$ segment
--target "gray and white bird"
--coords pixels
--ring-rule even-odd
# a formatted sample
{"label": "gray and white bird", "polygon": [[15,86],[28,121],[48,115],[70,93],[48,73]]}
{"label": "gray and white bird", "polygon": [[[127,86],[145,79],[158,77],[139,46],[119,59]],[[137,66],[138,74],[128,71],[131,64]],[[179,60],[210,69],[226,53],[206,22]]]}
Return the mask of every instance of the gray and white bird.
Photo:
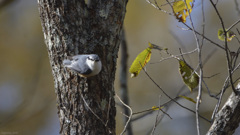
{"label": "gray and white bird", "polygon": [[84,55],[78,55],[74,56],[69,59],[67,59],[63,60],[63,66],[75,71],[81,75],[79,76],[85,77],[89,77],[97,75],[101,71],[102,67],[102,64],[100,59],[98,55],[96,54],[88,54]]}

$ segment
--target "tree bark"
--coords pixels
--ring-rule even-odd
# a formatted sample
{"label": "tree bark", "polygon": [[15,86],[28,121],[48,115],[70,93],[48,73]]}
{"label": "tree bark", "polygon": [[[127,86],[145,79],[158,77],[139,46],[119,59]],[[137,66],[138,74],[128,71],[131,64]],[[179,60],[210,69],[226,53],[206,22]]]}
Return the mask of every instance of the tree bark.
{"label": "tree bark", "polygon": [[[87,4],[82,0],[38,0],[40,16],[44,37],[48,52],[55,86],[55,92],[57,96],[57,106],[61,129],[60,134],[74,135],[79,134],[100,135],[115,134],[115,119],[116,111],[114,97],[114,88],[113,86],[115,75],[117,56],[121,39],[121,32],[126,9],[127,0],[91,0],[89,4]],[[103,65],[102,70],[99,75],[88,78],[82,78],[78,75],[63,67],[62,62],[67,56],[71,56],[79,54],[92,54],[90,53],[98,54],[101,59]]]}
{"label": "tree bark", "polygon": [[228,99],[222,108],[218,113],[214,121],[207,134],[208,135],[232,135],[238,127],[239,126],[240,118],[240,94],[237,95],[233,92],[229,97]]}

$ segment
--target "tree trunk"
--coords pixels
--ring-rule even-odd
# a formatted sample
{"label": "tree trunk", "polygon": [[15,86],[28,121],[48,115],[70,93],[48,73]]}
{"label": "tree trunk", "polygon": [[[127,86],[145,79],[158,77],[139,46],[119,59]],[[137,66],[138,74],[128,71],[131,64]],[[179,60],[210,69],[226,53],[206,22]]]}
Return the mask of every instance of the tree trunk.
{"label": "tree trunk", "polygon": [[[121,39],[121,32],[126,9],[127,0],[91,0],[88,5],[82,0],[38,0],[40,16],[45,40],[49,56],[55,87],[55,92],[57,96],[57,106],[61,129],[59,134],[70,134],[72,135],[79,134],[100,135],[115,134],[115,119],[116,111],[114,97],[114,88],[113,86],[115,75],[117,56]],[[78,75],[63,67],[62,62],[67,56],[71,56],[79,54],[92,54],[90,53],[98,54],[101,59],[103,65],[102,70],[99,75],[88,78],[82,78]]]}
{"label": "tree trunk", "polygon": [[238,127],[239,126],[240,118],[240,114],[239,116],[240,110],[240,94],[236,95],[233,91],[232,93],[222,108],[218,113],[214,121],[207,134],[208,135],[232,135]]}

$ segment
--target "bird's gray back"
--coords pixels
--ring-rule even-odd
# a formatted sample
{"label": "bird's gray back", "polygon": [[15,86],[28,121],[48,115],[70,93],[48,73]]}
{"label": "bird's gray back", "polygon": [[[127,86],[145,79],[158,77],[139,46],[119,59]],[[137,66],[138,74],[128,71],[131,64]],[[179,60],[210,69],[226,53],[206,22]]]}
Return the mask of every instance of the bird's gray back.
{"label": "bird's gray back", "polygon": [[86,63],[86,62],[88,55],[76,55],[78,56],[73,56],[72,59],[72,69],[80,73],[81,74],[89,74],[91,71],[87,64]]}

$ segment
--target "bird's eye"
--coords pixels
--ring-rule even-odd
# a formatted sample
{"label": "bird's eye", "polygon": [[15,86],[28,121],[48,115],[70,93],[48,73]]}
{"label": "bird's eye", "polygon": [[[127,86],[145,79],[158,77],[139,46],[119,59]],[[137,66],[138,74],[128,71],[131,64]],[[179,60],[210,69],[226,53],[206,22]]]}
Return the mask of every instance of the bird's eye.
{"label": "bird's eye", "polygon": [[89,57],[88,58],[90,60],[94,60]]}

